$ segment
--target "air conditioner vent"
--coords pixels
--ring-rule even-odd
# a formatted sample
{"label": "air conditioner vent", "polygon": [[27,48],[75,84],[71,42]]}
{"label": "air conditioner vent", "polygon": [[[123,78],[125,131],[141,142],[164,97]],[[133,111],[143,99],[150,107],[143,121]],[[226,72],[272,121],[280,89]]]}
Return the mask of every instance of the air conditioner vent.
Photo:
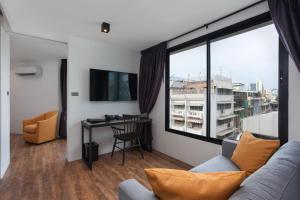
{"label": "air conditioner vent", "polygon": [[19,67],[15,70],[15,74],[22,76],[36,76],[41,74],[42,70],[43,69],[39,66],[21,66],[23,67]]}

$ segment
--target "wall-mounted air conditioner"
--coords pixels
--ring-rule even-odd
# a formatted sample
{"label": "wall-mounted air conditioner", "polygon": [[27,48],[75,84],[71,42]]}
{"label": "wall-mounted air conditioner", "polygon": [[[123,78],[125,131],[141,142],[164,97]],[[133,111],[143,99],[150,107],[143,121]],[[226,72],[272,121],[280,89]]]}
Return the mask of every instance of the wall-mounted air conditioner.
{"label": "wall-mounted air conditioner", "polygon": [[41,75],[42,71],[42,68],[39,66],[23,66],[21,67],[17,67],[15,71],[15,74],[22,76],[34,76]]}

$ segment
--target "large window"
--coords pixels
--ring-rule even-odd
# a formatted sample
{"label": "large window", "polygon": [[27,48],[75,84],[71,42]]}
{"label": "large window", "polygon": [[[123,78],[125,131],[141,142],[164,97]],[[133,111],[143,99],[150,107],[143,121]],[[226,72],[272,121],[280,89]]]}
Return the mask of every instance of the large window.
{"label": "large window", "polygon": [[218,143],[225,138],[229,137],[235,139],[244,131],[248,131],[269,137],[287,138],[287,126],[280,126],[286,122],[280,115],[279,111],[287,113],[287,96],[280,95],[280,91],[287,90],[287,84],[280,84],[279,79],[283,80],[283,72],[287,71],[287,64],[281,60],[287,60],[286,51],[281,49],[280,41],[275,26],[271,23],[269,14],[263,15],[246,21],[186,43],[170,49],[169,54],[169,59],[166,76],[167,83],[166,88],[167,93],[166,98],[167,111],[166,118],[166,130],[172,132]]}

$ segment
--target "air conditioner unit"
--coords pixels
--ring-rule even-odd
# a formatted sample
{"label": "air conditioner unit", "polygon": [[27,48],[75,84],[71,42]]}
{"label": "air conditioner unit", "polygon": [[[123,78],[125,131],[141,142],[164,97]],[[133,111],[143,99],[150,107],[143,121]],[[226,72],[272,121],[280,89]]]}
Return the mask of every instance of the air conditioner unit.
{"label": "air conditioner unit", "polygon": [[24,66],[16,68],[15,73],[16,74],[22,76],[29,76],[40,75],[42,71],[42,68],[39,66]]}

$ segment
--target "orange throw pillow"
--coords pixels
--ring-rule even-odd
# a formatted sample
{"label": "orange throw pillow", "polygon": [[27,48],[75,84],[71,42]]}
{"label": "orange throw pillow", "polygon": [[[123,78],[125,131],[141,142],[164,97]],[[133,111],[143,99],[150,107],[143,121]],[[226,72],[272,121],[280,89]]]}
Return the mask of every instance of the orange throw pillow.
{"label": "orange throw pillow", "polygon": [[221,172],[199,173],[191,172],[182,170],[166,169],[152,168],[154,169],[145,169],[146,174],[149,182],[152,187],[154,193],[162,200],[201,200],[199,199],[208,200],[227,200],[239,187],[241,183],[246,177],[246,173],[241,171],[233,172]]}
{"label": "orange throw pillow", "polygon": [[270,140],[260,139],[255,137],[249,132],[244,132],[237,146],[232,155],[231,159],[242,171],[246,171],[248,177],[250,175],[265,164],[275,151],[279,148],[280,144],[280,140]]}

